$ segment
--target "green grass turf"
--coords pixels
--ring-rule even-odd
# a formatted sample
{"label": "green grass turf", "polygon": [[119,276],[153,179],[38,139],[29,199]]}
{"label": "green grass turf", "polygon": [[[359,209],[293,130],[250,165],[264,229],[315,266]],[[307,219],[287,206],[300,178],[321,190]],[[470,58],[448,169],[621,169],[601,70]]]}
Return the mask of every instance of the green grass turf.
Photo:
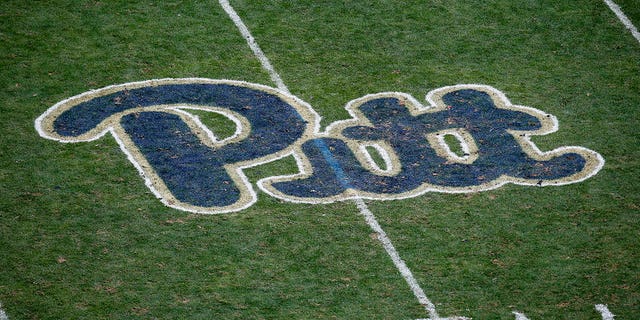
{"label": "green grass turf", "polygon": [[638,26],[638,21],[640,21],[640,8],[638,5],[637,1],[633,0],[620,0],[615,2],[617,5],[621,7],[621,9],[624,13],[627,18],[631,20],[636,28],[637,30]]}
{"label": "green grass turf", "polygon": [[[89,143],[63,144],[40,138],[33,127],[34,119],[56,102],[88,90],[113,84],[165,77],[198,77],[235,79],[275,86],[217,2],[75,1],[4,1],[0,13],[0,60],[0,300],[10,319],[415,319],[427,316],[351,202],[324,205],[288,204],[260,192],[257,204],[239,213],[211,216],[189,214],[165,207],[150,192],[110,135]],[[584,146],[601,153],[607,162],[602,172],[584,182],[560,187],[536,188],[510,185],[491,191],[467,195],[429,194],[406,200],[367,203],[442,316],[459,315],[481,319],[514,319],[514,309],[533,319],[598,319],[594,304],[607,304],[618,320],[640,318],[639,170],[640,45],[601,1],[435,1],[383,2],[304,1],[232,2],[293,94],[310,103],[323,118],[323,125],[349,117],[343,104],[366,94],[385,91],[402,91],[421,99],[433,88],[462,83],[482,83],[501,89],[513,103],[537,108],[558,116],[560,131],[534,140],[543,151],[566,145]],[[251,181],[293,170],[292,158],[247,170]],[[618,1],[637,27],[640,23],[636,1]]]}

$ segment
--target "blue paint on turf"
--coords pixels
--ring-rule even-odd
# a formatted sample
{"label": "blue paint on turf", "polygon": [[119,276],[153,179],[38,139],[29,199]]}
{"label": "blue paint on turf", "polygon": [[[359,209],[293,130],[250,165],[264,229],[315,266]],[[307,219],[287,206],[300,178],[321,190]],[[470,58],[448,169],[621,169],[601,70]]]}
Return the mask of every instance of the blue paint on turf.
{"label": "blue paint on turf", "polygon": [[[308,125],[295,108],[275,95],[252,88],[223,84],[171,84],[118,91],[114,93],[97,97],[77,105],[62,113],[54,122],[54,131],[61,136],[74,137],[88,132],[110,117],[122,117],[117,119],[134,144],[176,199],[187,204],[203,207],[223,207],[231,205],[239,200],[240,192],[224,165],[257,159],[283,150],[301,138]],[[186,105],[211,106],[230,110],[246,118],[251,126],[242,130],[251,130],[245,139],[215,148],[205,145],[178,115],[170,112],[147,110],[143,108],[158,105]],[[120,114],[135,108],[136,113]]]}
{"label": "blue paint on turf", "polygon": [[[53,119],[53,129],[58,135],[72,138],[86,134],[104,122],[120,124],[141,155],[178,201],[198,207],[229,207],[241,201],[242,191],[238,184],[242,184],[227,165],[253,161],[277,153],[304,139],[301,148],[312,168],[307,177],[275,182],[271,186],[286,198],[322,199],[340,196],[348,189],[389,197],[415,192],[426,186],[432,190],[454,190],[468,191],[498,184],[497,180],[539,182],[563,179],[585,170],[587,160],[583,154],[565,152],[545,160],[536,159],[522,148],[520,135],[540,130],[546,120],[541,113],[529,113],[516,109],[498,108],[488,92],[464,87],[447,93],[441,98],[447,107],[441,110],[413,115],[400,97],[372,98],[357,107],[366,120],[325,137],[303,137],[309,125],[297,109],[275,94],[253,88],[232,84],[188,83],[147,86],[94,97],[71,107]],[[190,121],[168,108],[181,106],[213,106],[236,113],[245,118],[251,127],[241,129],[249,133],[241,140],[215,147],[203,143],[184,121]],[[348,146],[344,138],[364,142],[385,141],[397,156],[399,172],[394,175],[381,175],[366,168]],[[460,163],[439,155],[426,136],[453,129],[466,131],[475,141],[477,156],[472,163]],[[153,105],[161,108],[147,109]]]}
{"label": "blue paint on turf", "polygon": [[352,187],[351,183],[347,175],[340,164],[333,155],[326,144],[323,139],[314,139],[312,140],[316,147],[320,150],[323,157],[328,164],[332,171],[335,175],[338,181],[343,188],[347,189]]}
{"label": "blue paint on turf", "polygon": [[[341,193],[348,187],[341,181],[349,181],[348,188],[379,194],[395,194],[409,192],[426,184],[437,187],[454,188],[474,187],[490,183],[503,176],[540,181],[559,179],[570,176],[583,170],[586,162],[583,156],[575,153],[567,153],[545,161],[533,159],[526,153],[513,135],[507,131],[533,131],[541,128],[541,120],[525,112],[497,108],[488,93],[467,89],[447,93],[442,99],[449,107],[445,110],[413,116],[398,98],[381,98],[368,101],[359,108],[372,125],[346,127],[341,133],[347,138],[364,141],[385,140],[392,146],[400,162],[400,173],[393,176],[378,175],[363,166],[344,142],[338,139],[322,138],[313,140],[313,145],[307,142],[303,146],[303,151],[310,156],[314,174],[306,179],[275,183],[274,187],[285,194],[297,197],[331,197]],[[437,154],[426,138],[427,133],[462,128],[472,135],[478,146],[478,159],[471,164],[452,163]],[[328,177],[330,171],[338,175],[337,179]],[[312,158],[317,154],[323,156],[324,160]]]}

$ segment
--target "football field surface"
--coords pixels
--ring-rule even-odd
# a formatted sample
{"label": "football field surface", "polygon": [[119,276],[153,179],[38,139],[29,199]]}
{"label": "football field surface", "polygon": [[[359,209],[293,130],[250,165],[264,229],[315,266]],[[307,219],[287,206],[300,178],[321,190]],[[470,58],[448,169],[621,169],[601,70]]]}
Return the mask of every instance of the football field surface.
{"label": "football field surface", "polygon": [[640,83],[640,4],[636,1],[309,1],[5,1],[0,12],[0,85],[0,320],[14,319],[590,319],[636,319],[640,317],[640,164],[639,131]]}

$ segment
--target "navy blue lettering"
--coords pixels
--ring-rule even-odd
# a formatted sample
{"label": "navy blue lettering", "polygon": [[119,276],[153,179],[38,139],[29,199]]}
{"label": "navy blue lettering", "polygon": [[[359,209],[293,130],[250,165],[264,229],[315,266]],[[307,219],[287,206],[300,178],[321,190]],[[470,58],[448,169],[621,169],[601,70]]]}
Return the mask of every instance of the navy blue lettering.
{"label": "navy blue lettering", "polygon": [[[342,140],[323,138],[321,143],[310,141],[303,144],[303,151],[309,158],[313,168],[312,175],[305,179],[275,183],[273,187],[285,194],[297,197],[326,197],[338,195],[349,188],[370,193],[390,195],[410,192],[426,185],[435,187],[456,188],[468,188],[490,183],[503,176],[531,180],[551,180],[567,177],[583,170],[586,162],[582,154],[568,153],[546,160],[536,160],[526,153],[513,135],[507,131],[533,131],[541,128],[541,122],[537,117],[521,111],[497,108],[489,95],[481,91],[466,89],[449,93],[442,97],[448,108],[435,112],[427,112],[414,116],[407,109],[404,101],[392,97],[373,99],[362,104],[359,109],[372,125],[347,127],[341,133],[345,138],[361,141],[383,140],[389,143],[399,158],[401,171],[393,176],[380,175],[366,169]],[[474,139],[478,148],[478,158],[471,164],[451,162],[437,154],[426,138],[427,134],[458,128],[466,129]],[[332,160],[322,154],[323,145],[331,151]],[[335,177],[335,168],[339,168],[341,176]]]}

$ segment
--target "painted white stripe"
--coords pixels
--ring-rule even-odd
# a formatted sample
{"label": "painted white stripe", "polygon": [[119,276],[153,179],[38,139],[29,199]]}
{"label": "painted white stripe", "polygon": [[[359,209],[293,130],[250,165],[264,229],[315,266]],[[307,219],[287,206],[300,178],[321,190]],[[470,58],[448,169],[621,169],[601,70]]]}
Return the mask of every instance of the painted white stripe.
{"label": "painted white stripe", "polygon": [[365,218],[365,220],[373,231],[377,234],[377,237],[392,260],[397,269],[398,269],[416,297],[421,305],[426,309],[431,319],[440,319],[436,311],[434,304],[429,300],[411,272],[399,255],[397,251],[388,237],[377,221],[375,217],[361,198],[356,198],[354,200],[360,212]]}
{"label": "painted white stripe", "polygon": [[595,309],[599,312],[601,313],[602,317],[603,320],[614,320],[615,315],[611,313],[608,309],[607,305],[601,304],[597,304],[599,305],[595,305]]}
{"label": "painted white stripe", "polygon": [[275,70],[257,43],[247,27],[234,9],[227,0],[219,0],[219,3],[237,27],[258,59],[261,63],[263,68],[269,73],[272,81],[276,84],[278,89],[290,93],[287,87],[282,80],[279,74]]}
{"label": "painted white stripe", "polygon": [[604,1],[608,6],[616,15],[620,21],[624,24],[626,28],[630,30],[631,33],[638,42],[640,43],[640,33],[630,20],[623,12],[619,6],[614,2],[611,0],[604,0]]}
{"label": "painted white stripe", "polygon": [[2,304],[0,302],[0,320],[9,320],[8,316],[6,314],[2,308]]}
{"label": "painted white stripe", "polygon": [[[397,251],[384,231],[378,223],[375,217],[361,198],[354,199],[359,210],[372,230],[378,235],[378,239],[382,244],[384,248],[420,303],[428,313],[431,320],[443,320],[446,318],[440,318],[437,313],[434,304],[429,300],[411,272],[399,255]],[[237,13],[227,0],[219,0],[220,4],[238,28],[257,58],[259,59],[264,69],[270,74],[271,78],[280,90],[290,93],[288,89],[257,43],[244,23]],[[456,317],[452,318],[462,320],[467,318]]]}
{"label": "painted white stripe", "polygon": [[515,320],[530,320],[523,314],[515,311],[511,312],[515,315]]}

